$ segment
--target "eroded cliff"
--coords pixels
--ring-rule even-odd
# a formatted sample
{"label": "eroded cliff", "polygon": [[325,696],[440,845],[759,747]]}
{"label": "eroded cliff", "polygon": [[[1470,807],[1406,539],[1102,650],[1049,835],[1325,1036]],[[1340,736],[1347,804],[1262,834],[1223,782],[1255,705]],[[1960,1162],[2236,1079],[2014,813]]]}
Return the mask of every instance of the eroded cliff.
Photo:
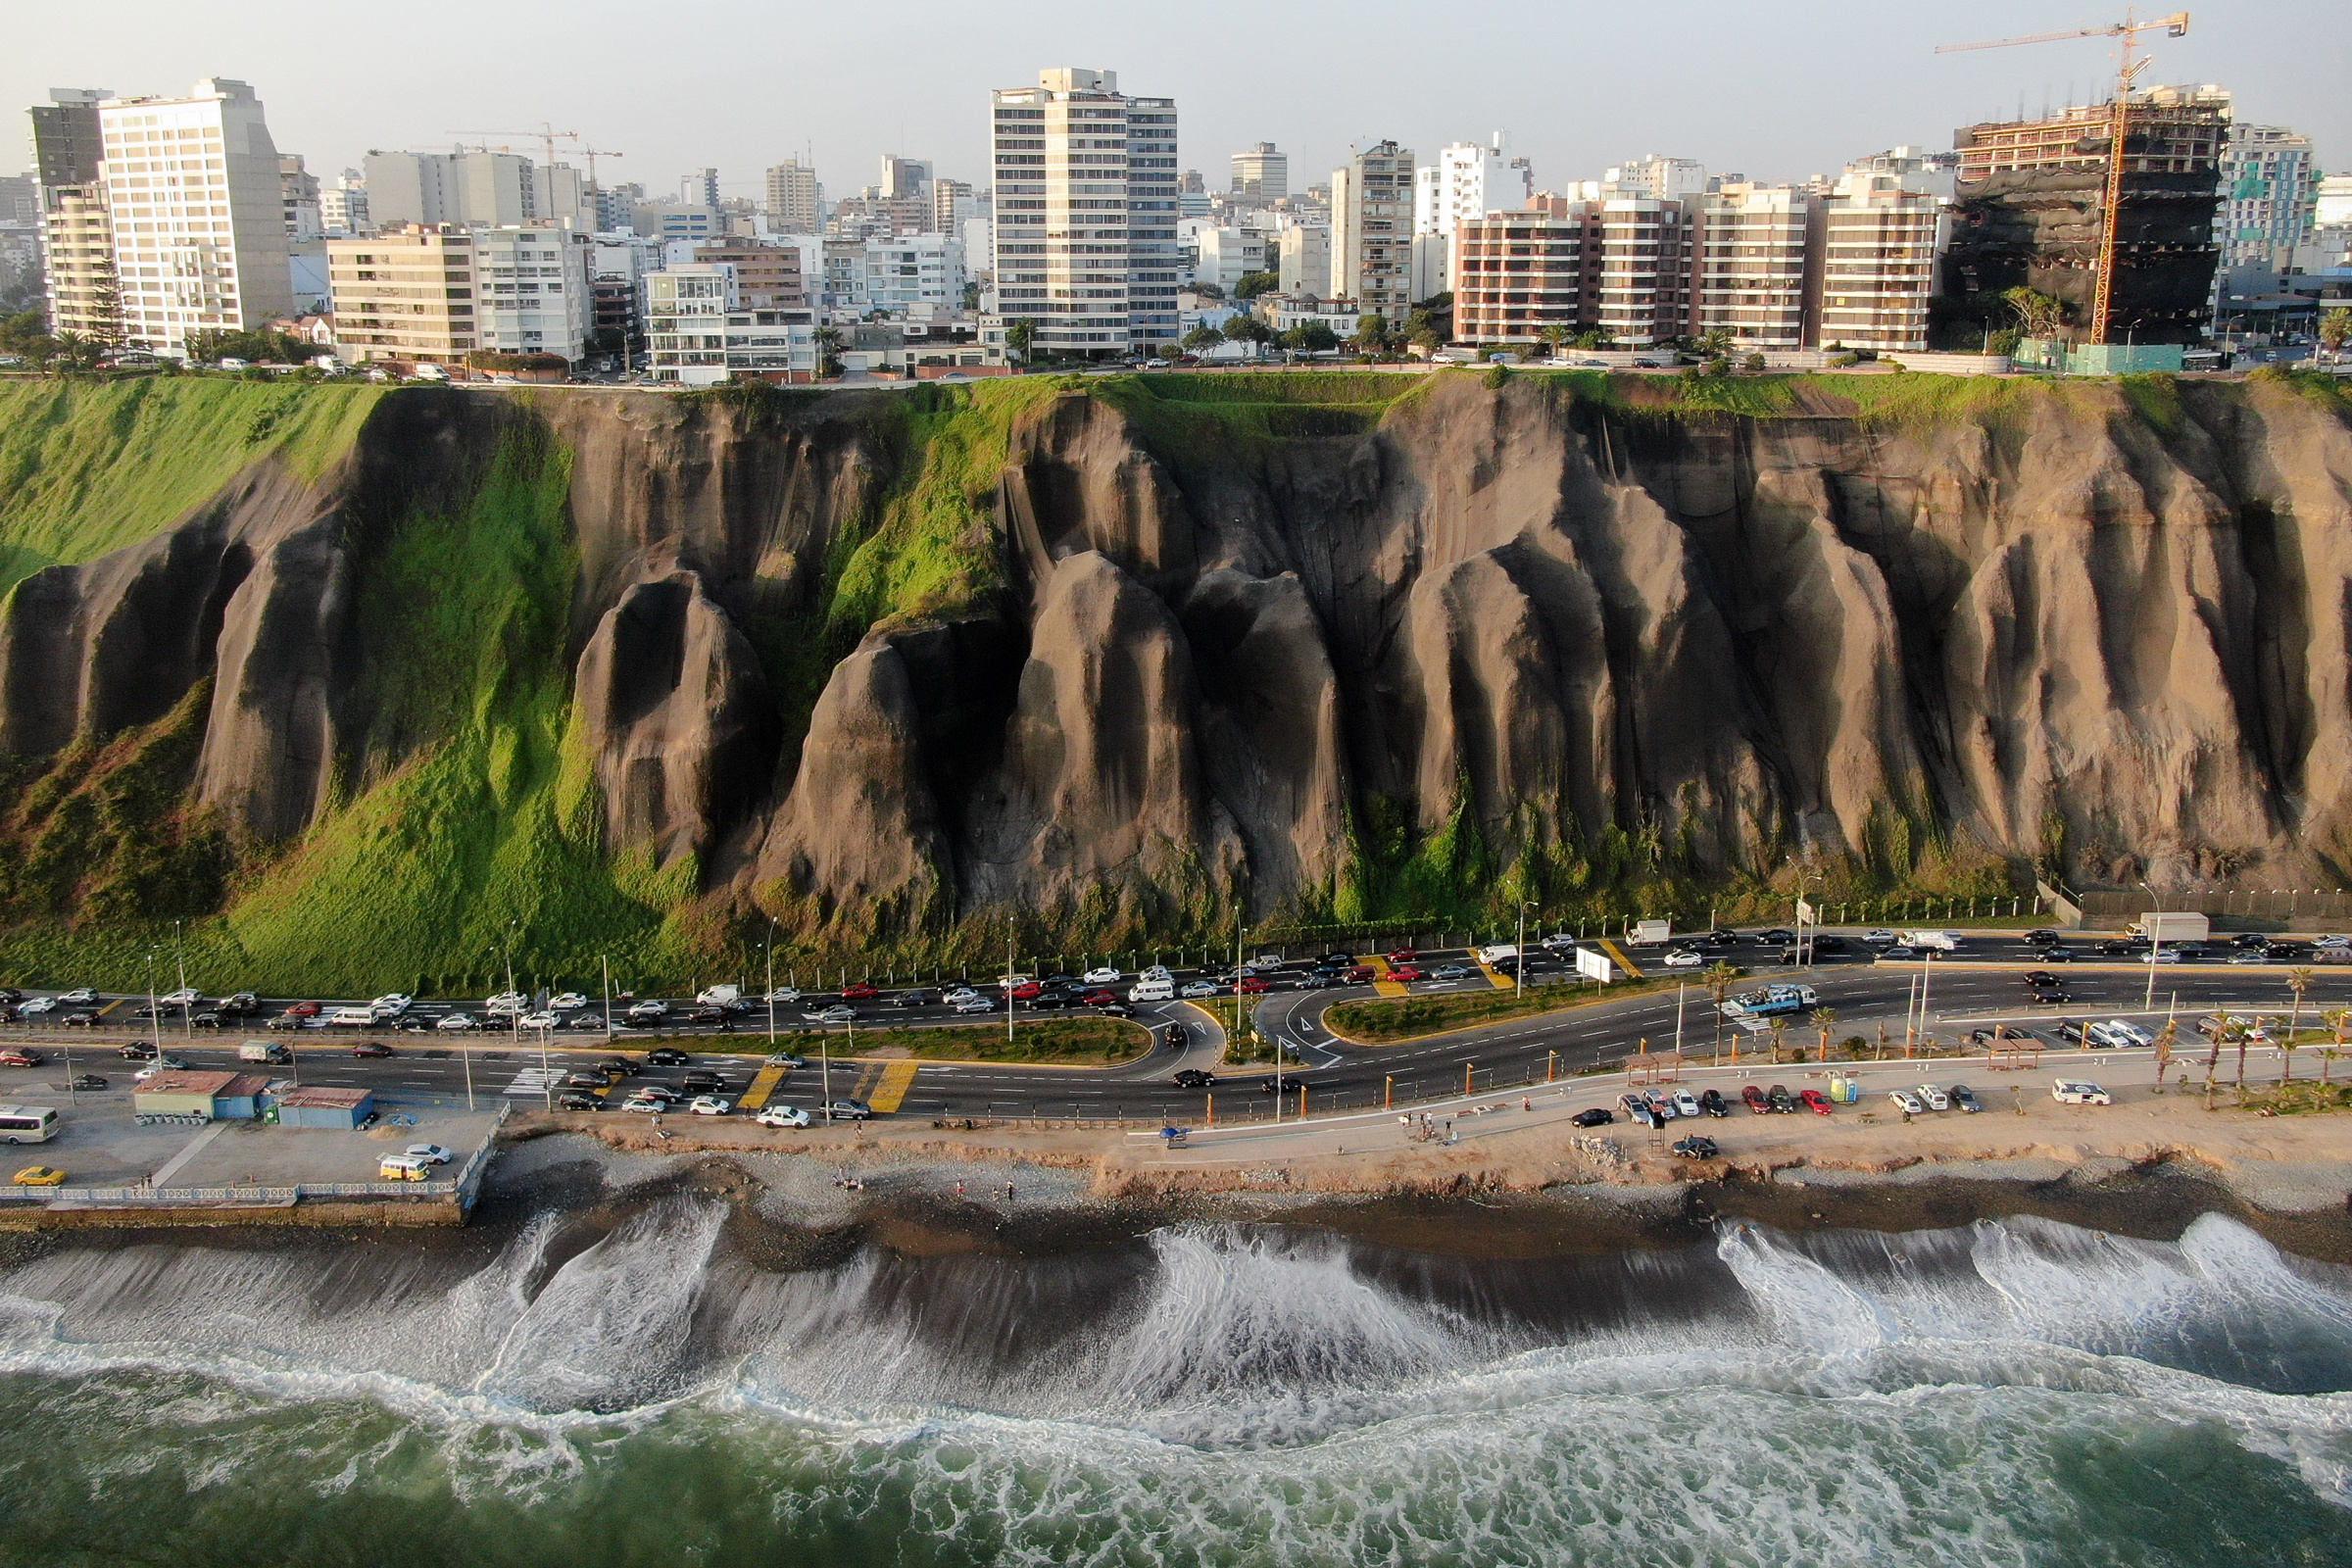
{"label": "eroded cliff", "polygon": [[[1991,891],[2041,863],[2081,878],[2334,879],[2352,849],[2344,788],[2352,422],[2338,394],[2293,383],[1973,383],[1841,376],[1687,385],[1600,375],[1164,377],[734,398],[404,391],[324,415],[296,387],[246,419],[244,460],[146,524],[114,491],[107,529],[64,530],[63,437],[12,436],[18,500],[0,499],[0,543],[26,550],[37,492],[43,555],[0,609],[0,731],[17,865],[0,891],[19,932],[185,916],[273,974],[369,984],[486,972],[510,944],[547,973],[607,954],[668,974],[771,928],[798,948],[928,947],[1006,930],[1068,947],[1230,930],[1236,914],[1319,920],[1469,912],[1530,896],[1551,909],[1636,907],[1760,884],[1800,855],[1840,883],[1884,888],[1932,877]],[[273,433],[282,418],[332,433],[298,451]],[[83,453],[81,486],[99,498],[107,464]]]}

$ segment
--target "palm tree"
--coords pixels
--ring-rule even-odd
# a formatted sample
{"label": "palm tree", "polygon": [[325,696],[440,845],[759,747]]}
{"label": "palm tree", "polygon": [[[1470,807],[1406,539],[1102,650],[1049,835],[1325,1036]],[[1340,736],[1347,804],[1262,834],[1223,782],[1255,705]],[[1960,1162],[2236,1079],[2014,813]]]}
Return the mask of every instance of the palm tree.
{"label": "palm tree", "polygon": [[[1741,976],[1738,967],[1720,959],[1700,974],[1699,979],[1714,1001],[1715,1032],[1715,1055],[1720,1060],[1723,1047],[1724,1004],[1728,1000],[1732,988]],[[1733,1061],[1737,1065],[1737,1044],[1735,1040]]]}
{"label": "palm tree", "polygon": [[1773,1061],[1777,1064],[1781,1061],[1781,1050],[1788,1026],[1787,1018],[1775,1015],[1769,1022],[1772,1039]]}
{"label": "palm tree", "polygon": [[1826,1065],[1831,1030],[1838,1017],[1837,1009],[1830,1006],[1817,1006],[1812,1017],[1820,1032],[1820,1050],[1819,1060]]}
{"label": "palm tree", "polygon": [[2333,1032],[2333,1047],[2323,1052],[2323,1085],[2329,1081],[2329,1064],[2342,1054],[2345,1028],[2352,1020],[2352,1008],[2338,1006],[2324,1010],[2320,1017]]}
{"label": "palm tree", "polygon": [[2178,1028],[2177,1019],[2168,1019],[2156,1038],[2153,1054],[2158,1069],[2157,1090],[2161,1092],[2172,1055]]}
{"label": "palm tree", "polygon": [[2291,1054],[2294,1047],[2294,1036],[2305,996],[2314,978],[2314,971],[2308,966],[2297,966],[2288,971],[2286,982],[2293,996],[2294,1001],[2287,1031],[2281,1043],[2282,1083],[2291,1080]]}

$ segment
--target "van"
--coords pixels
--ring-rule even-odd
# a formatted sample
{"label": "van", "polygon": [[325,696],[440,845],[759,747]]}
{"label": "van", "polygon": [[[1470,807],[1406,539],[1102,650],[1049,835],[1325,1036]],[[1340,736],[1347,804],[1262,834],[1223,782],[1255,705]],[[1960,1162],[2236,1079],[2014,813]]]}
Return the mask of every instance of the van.
{"label": "van", "polygon": [[0,1104],[0,1141],[10,1145],[46,1142],[56,1135],[59,1121],[58,1112],[52,1107],[17,1104]]}
{"label": "van", "polygon": [[414,374],[416,380],[446,383],[452,379],[446,368],[436,364],[420,364],[416,367]]}
{"label": "van", "polygon": [[431,1162],[423,1157],[405,1153],[386,1154],[379,1162],[378,1179],[386,1181],[425,1181],[431,1169]]}
{"label": "van", "polygon": [[246,1041],[238,1047],[238,1056],[241,1061],[254,1063],[276,1064],[290,1063],[293,1059],[291,1051],[283,1044],[258,1041]]}
{"label": "van", "polygon": [[320,1020],[326,1027],[368,1027],[377,1022],[377,1016],[371,1007],[365,1005],[352,1006],[348,1005],[331,1008],[325,1011]]}
{"label": "van", "polygon": [[1518,946],[1511,944],[1499,944],[1480,948],[1476,955],[1478,961],[1491,965],[1508,959],[1516,959],[1519,956]]}
{"label": "van", "polygon": [[1168,978],[1146,978],[1138,981],[1128,992],[1129,1000],[1136,1003],[1168,1001],[1174,999],[1175,989],[1173,981]]}

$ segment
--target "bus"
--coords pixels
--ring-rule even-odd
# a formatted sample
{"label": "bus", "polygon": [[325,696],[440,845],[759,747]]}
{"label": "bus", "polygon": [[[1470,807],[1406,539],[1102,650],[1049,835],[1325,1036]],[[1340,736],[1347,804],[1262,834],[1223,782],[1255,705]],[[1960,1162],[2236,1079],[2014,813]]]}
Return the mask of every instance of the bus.
{"label": "bus", "polygon": [[51,1107],[0,1103],[0,1140],[10,1145],[48,1142],[58,1131],[59,1116],[57,1110]]}

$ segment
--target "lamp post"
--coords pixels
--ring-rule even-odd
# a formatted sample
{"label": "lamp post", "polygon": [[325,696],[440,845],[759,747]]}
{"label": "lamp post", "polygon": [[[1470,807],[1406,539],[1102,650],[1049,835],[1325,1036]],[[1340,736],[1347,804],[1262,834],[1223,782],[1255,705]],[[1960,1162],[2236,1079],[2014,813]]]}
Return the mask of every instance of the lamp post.
{"label": "lamp post", "polygon": [[159,1070],[161,1066],[160,1028],[160,1013],[156,990],[155,968],[158,956],[157,951],[151,947],[148,956],[151,1035]]}
{"label": "lamp post", "polygon": [[192,1025],[193,1009],[192,1004],[185,997],[187,987],[184,957],[184,946],[181,939],[183,921],[176,918],[173,922],[175,956],[178,990],[182,995],[183,1035],[192,1044]]}
{"label": "lamp post", "polygon": [[1522,999],[1524,991],[1524,973],[1526,961],[1525,947],[1525,928],[1527,911],[1533,905],[1523,900],[1519,902],[1517,937],[1514,957],[1514,1001]]}
{"label": "lamp post", "polygon": [[2141,880],[2138,885],[2151,894],[2152,905],[2149,935],[2149,960],[2146,992],[2142,1010],[2152,1010],[2154,982],[2156,977],[2157,956],[2161,946],[2159,935],[2162,922],[2156,917],[2161,911],[2161,898],[2149,882]]}
{"label": "lamp post", "polygon": [[777,922],[771,915],[765,950],[766,1002],[768,1020],[768,1033],[769,1054],[775,1054],[777,1048],[775,1008],[775,989],[773,985],[772,944]]}

